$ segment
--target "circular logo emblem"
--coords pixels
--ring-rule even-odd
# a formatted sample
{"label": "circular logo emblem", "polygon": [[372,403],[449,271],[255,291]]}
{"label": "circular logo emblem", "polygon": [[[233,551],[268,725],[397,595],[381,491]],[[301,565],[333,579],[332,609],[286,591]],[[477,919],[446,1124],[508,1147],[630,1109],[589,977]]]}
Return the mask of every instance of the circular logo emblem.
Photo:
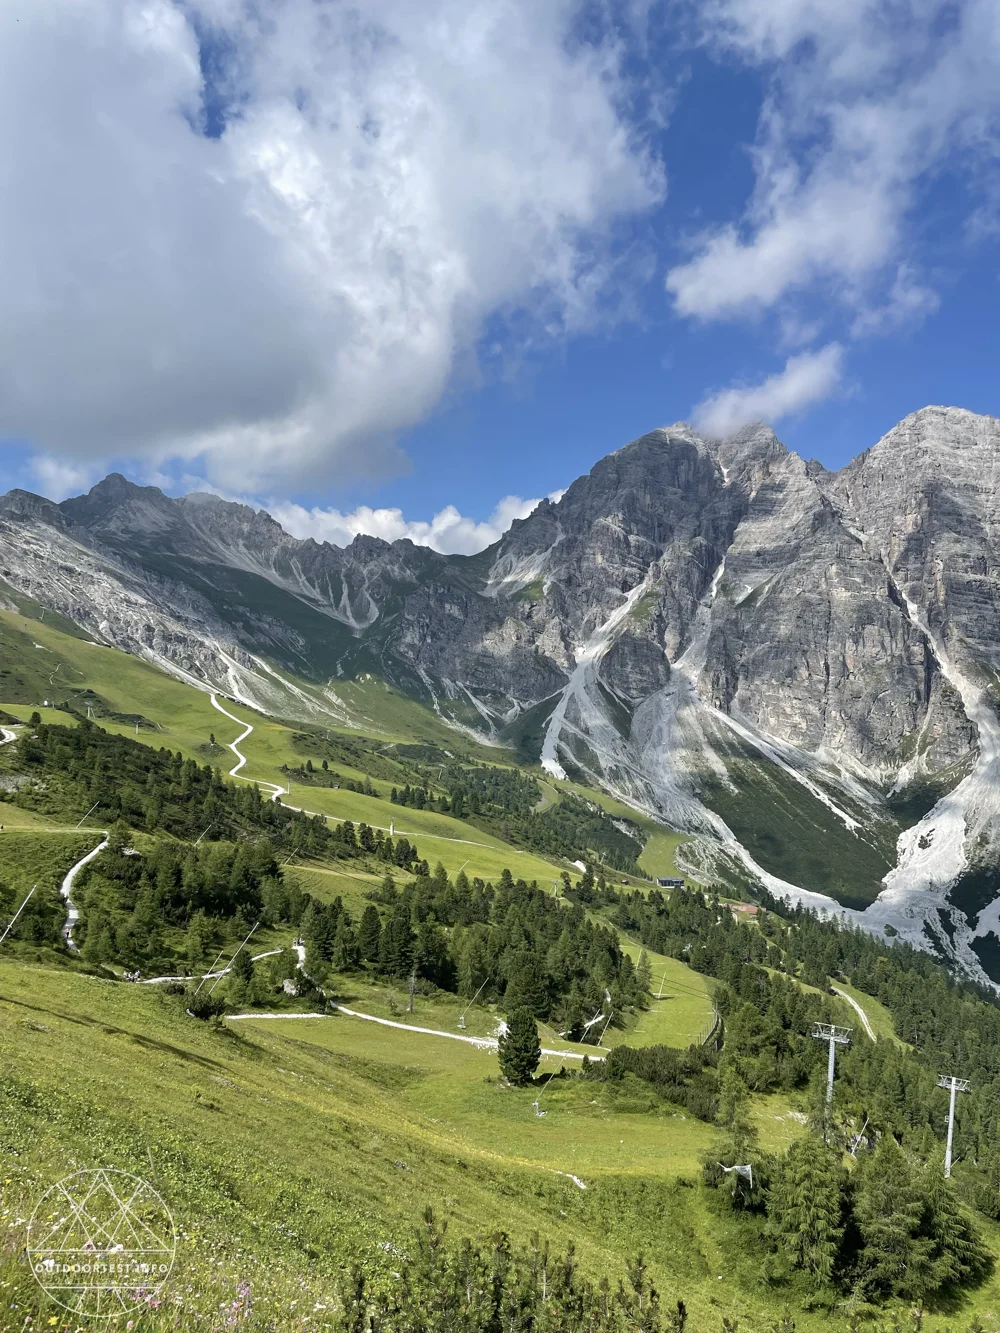
{"label": "circular logo emblem", "polygon": [[176,1234],[171,1214],[160,1196],[144,1179],[113,1169],[82,1170],[54,1184],[39,1201],[28,1226],[27,1254],[37,1281],[55,1302],[83,1316],[113,1318],[153,1301],[171,1269],[176,1251]]}

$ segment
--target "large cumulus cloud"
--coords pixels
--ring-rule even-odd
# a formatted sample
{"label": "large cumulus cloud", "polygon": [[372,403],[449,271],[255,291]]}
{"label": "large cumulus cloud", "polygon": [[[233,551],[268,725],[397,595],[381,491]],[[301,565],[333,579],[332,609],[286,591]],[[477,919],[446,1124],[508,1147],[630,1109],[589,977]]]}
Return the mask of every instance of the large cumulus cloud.
{"label": "large cumulus cloud", "polygon": [[0,9],[0,117],[6,127],[0,169],[0,438],[25,439],[65,468],[112,457],[194,466],[216,483],[245,491],[380,474],[397,465],[396,437],[428,414],[457,374],[472,371],[476,344],[496,320],[529,321],[532,338],[588,325],[598,316],[612,266],[614,227],[662,197],[661,167],[630,127],[622,46],[610,29],[581,36],[575,0],[366,0],[363,6],[311,0],[34,0]]}

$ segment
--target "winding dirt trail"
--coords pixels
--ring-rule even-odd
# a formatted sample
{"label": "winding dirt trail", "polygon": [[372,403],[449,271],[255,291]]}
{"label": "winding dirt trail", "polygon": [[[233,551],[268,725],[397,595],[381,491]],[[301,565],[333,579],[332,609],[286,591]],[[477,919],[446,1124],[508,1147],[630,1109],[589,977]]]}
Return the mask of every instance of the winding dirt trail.
{"label": "winding dirt trail", "polygon": [[229,772],[228,776],[255,783],[260,788],[268,789],[271,793],[269,798],[273,801],[278,800],[280,796],[287,794],[287,789],[277,784],[246,777],[239,771],[247,764],[247,757],[238,749],[239,745],[251,735],[255,728],[252,724],[246,723],[226,710],[219,702],[215,694],[211,692],[210,699],[214,708],[239,726],[245,727],[233,742],[228,742],[227,746],[236,757],[237,762]]}
{"label": "winding dirt trail", "polygon": [[[61,933],[69,949],[78,952],[78,947],[72,937],[72,932],[79,919],[79,911],[71,896],[74,880],[83,867],[96,857],[107,846],[108,834],[106,830],[101,830],[104,839],[91,851],[74,864],[62,879],[60,892],[66,904],[67,914]],[[4,725],[0,730],[0,745],[10,744],[18,739],[17,733]],[[30,831],[49,832],[69,832],[73,830],[40,829]]]}
{"label": "winding dirt trail", "polygon": [[[187,982],[195,980],[202,981],[220,978],[228,974],[231,970],[231,963],[226,967],[203,974],[183,975],[167,975],[150,978],[142,978],[140,984],[149,985],[173,982]],[[253,962],[279,954],[284,951],[280,949],[273,949],[251,956]]]}
{"label": "winding dirt trail", "polygon": [[[247,762],[247,758],[238,747],[255,729],[253,725],[238,718],[223,708],[213,692],[210,696],[211,703],[219,712],[244,729],[233,742],[228,742],[227,746],[237,758],[237,762],[227,776],[254,783],[270,792],[269,800],[275,801],[289,793],[290,789],[261,779],[251,778],[240,772]],[[410,831],[395,827],[395,823],[390,826],[371,824],[370,828],[381,831],[391,832],[395,835],[441,841],[483,848],[490,851],[497,851],[492,845],[469,839],[455,838],[440,834]],[[313,816],[331,818],[327,813],[312,811],[283,802],[288,810]],[[531,854],[520,849],[509,847],[509,854],[514,856]]]}
{"label": "winding dirt trail", "polygon": [[[386,1019],[363,1013],[338,1004],[332,1014],[310,1013],[303,1014],[283,1013],[246,1013],[227,1016],[227,1021],[237,1021],[257,1019],[325,1018],[335,1017],[340,1014],[415,1034],[437,1037],[469,1044],[481,1050],[495,1052],[498,1048],[497,1038],[473,1037]],[[541,1055],[568,1059],[581,1060],[591,1052],[574,1052],[556,1049],[542,1048]],[[607,1048],[595,1047],[590,1059],[603,1059]]]}
{"label": "winding dirt trail", "polygon": [[876,1035],[865,1011],[859,1002],[838,986],[832,983],[830,988],[856,1011],[869,1038],[875,1042]]}
{"label": "winding dirt trail", "polygon": [[67,916],[61,932],[68,947],[74,952],[78,951],[78,946],[72,938],[72,932],[79,919],[79,911],[71,896],[74,880],[83,867],[99,855],[108,846],[108,831],[102,830],[103,840],[90,852],[73,865],[62,880],[60,891],[67,907]]}

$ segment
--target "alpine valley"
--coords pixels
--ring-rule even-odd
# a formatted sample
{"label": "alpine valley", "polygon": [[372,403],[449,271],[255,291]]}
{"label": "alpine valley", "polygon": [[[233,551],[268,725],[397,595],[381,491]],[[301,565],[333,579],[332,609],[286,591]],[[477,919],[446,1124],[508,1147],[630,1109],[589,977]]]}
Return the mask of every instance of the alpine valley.
{"label": "alpine valley", "polygon": [[[723,439],[704,438],[684,424],[653,431],[617,450],[477,556],[461,557],[362,535],[345,549],[291,537],[268,514],[200,492],[176,500],[112,474],[85,495],[58,504],[18,489],[0,498],[0,597],[9,611],[31,602],[79,636],[142,658],[185,682],[303,726],[371,730],[387,697],[421,706],[464,739],[500,748],[553,783],[599,790],[652,825],[684,835],[676,862],[690,876],[838,912],[872,931],[931,949],[972,979],[1000,981],[1000,420],[955,408],[927,407],[910,416],[836,474],[789,451],[764,424]],[[51,696],[73,700],[72,680],[55,677]]]}

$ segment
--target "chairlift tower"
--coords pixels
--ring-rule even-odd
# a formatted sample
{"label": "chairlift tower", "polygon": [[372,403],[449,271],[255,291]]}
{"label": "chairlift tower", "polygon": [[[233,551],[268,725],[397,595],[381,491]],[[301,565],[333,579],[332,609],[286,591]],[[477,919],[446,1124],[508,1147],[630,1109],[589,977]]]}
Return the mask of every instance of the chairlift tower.
{"label": "chairlift tower", "polygon": [[828,1057],[826,1104],[828,1111],[832,1104],[832,1100],[835,1066],[835,1055],[837,1046],[850,1044],[852,1028],[822,1023],[814,1023],[812,1033],[813,1037],[817,1039],[827,1041],[829,1046]]}
{"label": "chairlift tower", "polygon": [[937,1081],[938,1086],[950,1092],[948,1125],[944,1172],[945,1178],[950,1178],[952,1171],[952,1161],[956,1096],[958,1092],[964,1093],[970,1091],[970,1081],[952,1076],[940,1075]]}

